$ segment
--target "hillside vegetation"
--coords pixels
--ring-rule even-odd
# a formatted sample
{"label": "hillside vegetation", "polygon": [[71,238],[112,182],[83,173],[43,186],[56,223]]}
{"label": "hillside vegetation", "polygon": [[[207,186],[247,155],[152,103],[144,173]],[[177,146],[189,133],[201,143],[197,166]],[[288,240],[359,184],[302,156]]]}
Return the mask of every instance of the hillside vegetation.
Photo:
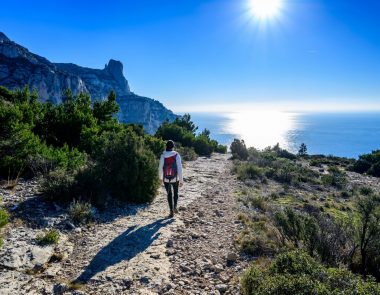
{"label": "hillside vegetation", "polygon": [[292,154],[278,146],[270,147],[261,151],[251,148],[247,149],[243,141],[235,140],[231,147],[231,151],[235,160],[233,171],[246,184],[245,189],[238,194],[242,207],[239,219],[244,226],[237,243],[242,251],[257,258],[242,280],[242,288],[246,294],[380,294],[380,285],[374,281],[380,279],[380,196],[376,187],[369,187],[364,184],[351,182],[348,171],[355,167],[356,161],[334,157],[308,156],[305,147],[301,147],[299,155]]}
{"label": "hillside vegetation", "polygon": [[[112,197],[122,201],[142,203],[152,201],[157,192],[158,186],[157,159],[164,149],[166,139],[173,139],[187,148],[179,147],[185,158],[195,159],[198,155],[209,155],[215,151],[226,152],[226,147],[222,147],[215,141],[210,139],[210,134],[207,130],[196,136],[197,128],[188,114],[172,123],[167,122],[159,130],[156,136],[147,135],[141,126],[122,124],[115,119],[115,115],[119,110],[115,93],[111,92],[106,100],[92,103],[89,95],[82,93],[76,96],[69,91],[65,92],[63,104],[40,103],[35,92],[31,93],[27,86],[22,90],[10,91],[0,86],[0,177],[7,179],[9,185],[20,177],[41,177],[41,191],[46,198],[56,201],[68,202],[80,199],[102,206]],[[176,137],[177,130],[179,134],[186,134],[187,141],[182,137]],[[176,130],[173,134],[169,130]]]}

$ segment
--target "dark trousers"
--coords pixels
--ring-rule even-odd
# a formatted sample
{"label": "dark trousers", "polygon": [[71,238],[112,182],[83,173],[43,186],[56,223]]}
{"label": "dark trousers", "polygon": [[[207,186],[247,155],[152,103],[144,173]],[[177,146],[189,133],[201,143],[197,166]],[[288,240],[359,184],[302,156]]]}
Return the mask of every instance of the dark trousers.
{"label": "dark trousers", "polygon": [[[177,181],[178,182],[168,183],[166,182],[164,183],[166,191],[167,191],[167,197],[171,213],[177,206],[178,196],[178,192],[179,182]],[[174,197],[173,199],[173,195],[174,193]],[[174,200],[174,204],[173,203]],[[174,207],[172,206],[174,205]]]}

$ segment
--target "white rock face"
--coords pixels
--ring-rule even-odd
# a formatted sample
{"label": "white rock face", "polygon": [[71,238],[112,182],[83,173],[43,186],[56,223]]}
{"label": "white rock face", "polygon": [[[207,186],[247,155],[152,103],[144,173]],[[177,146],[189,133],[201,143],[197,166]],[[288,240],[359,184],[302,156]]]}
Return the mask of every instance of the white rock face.
{"label": "white rock face", "polygon": [[12,41],[0,32],[0,85],[11,89],[22,88],[26,85],[37,90],[40,101],[50,101],[54,103],[61,103],[64,91],[69,88],[75,95],[81,92],[85,92],[90,94],[93,100],[105,100],[112,89],[117,94],[117,101],[121,107],[118,117],[122,122],[142,124],[148,133],[153,133],[159,126],[163,122],[167,120],[172,121],[177,117],[159,102],[149,98],[139,96],[130,91],[129,85],[123,74],[123,63],[112,59],[106,64],[104,69],[92,69],[83,67],[70,63],[53,63],[42,57],[32,53],[27,49]]}
{"label": "white rock face", "polygon": [[7,242],[0,251],[0,266],[16,270],[21,270],[32,269],[36,266],[41,266],[48,262],[50,258],[54,252],[54,246],[48,246],[42,247],[33,244],[33,240],[34,242],[36,233],[32,231],[28,231],[24,228],[20,229],[11,229],[9,232],[8,244]]}

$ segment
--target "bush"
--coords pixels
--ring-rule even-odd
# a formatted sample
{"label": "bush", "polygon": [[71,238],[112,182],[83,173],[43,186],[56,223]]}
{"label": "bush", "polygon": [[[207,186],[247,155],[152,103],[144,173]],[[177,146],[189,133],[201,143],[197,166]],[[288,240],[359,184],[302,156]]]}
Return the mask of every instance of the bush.
{"label": "bush", "polygon": [[27,158],[27,166],[32,172],[34,176],[41,175],[45,175],[54,170],[59,169],[64,169],[68,171],[74,171],[80,167],[84,166],[87,160],[86,154],[80,152],[76,149],[70,149],[66,144],[61,148],[55,148],[43,146],[38,154],[30,155]]}
{"label": "bush", "polygon": [[185,161],[193,161],[197,159],[198,157],[197,153],[195,152],[193,148],[185,147],[177,147],[176,150],[181,156],[181,159]]}
{"label": "bush", "polygon": [[363,196],[368,196],[374,193],[373,189],[371,187],[363,186],[365,187],[360,187],[360,194],[365,195]]}
{"label": "bush", "polygon": [[279,234],[275,227],[268,221],[264,215],[259,215],[255,214],[253,220],[246,216],[241,216],[240,218],[243,222],[246,228],[242,231],[238,239],[238,245],[240,246],[241,250],[250,255],[257,256],[272,256],[278,252],[281,244]]}
{"label": "bush", "polygon": [[351,169],[356,172],[361,173],[368,173],[368,174],[373,176],[380,177],[380,150],[374,150],[376,151],[372,151],[372,153],[359,156],[359,159],[352,165]]}
{"label": "bush", "polygon": [[266,212],[268,210],[269,206],[266,198],[261,196],[251,196],[253,197],[249,197],[249,201],[252,206],[253,207],[262,211],[262,212]]}
{"label": "bush", "polygon": [[69,204],[68,211],[70,217],[75,223],[84,224],[89,222],[93,220],[93,212],[91,204],[87,202],[82,202],[74,200]]}
{"label": "bush", "polygon": [[231,144],[230,148],[234,159],[247,160],[248,156],[249,156],[248,151],[245,144],[244,140],[234,139],[234,140]]}
{"label": "bush", "polygon": [[4,209],[0,208],[0,228],[5,226],[9,221],[9,213]]}
{"label": "bush", "polygon": [[356,163],[352,166],[351,170],[358,173],[362,173],[362,174],[367,172],[371,167],[372,166],[370,162],[366,160],[362,159],[360,159],[355,162]]}
{"label": "bush", "polygon": [[234,168],[234,172],[238,175],[238,179],[243,180],[249,180],[264,179],[265,169],[261,168],[256,165],[252,163],[238,163],[240,164],[236,164]]}
{"label": "bush", "polygon": [[215,150],[216,153],[225,154],[227,153],[227,146],[221,145],[217,145],[216,149]]}
{"label": "bush", "polygon": [[147,148],[151,150],[156,157],[159,158],[162,153],[165,149],[166,145],[164,141],[161,139],[148,135],[146,135],[144,139],[145,144]]}
{"label": "bush", "polygon": [[45,198],[50,200],[63,202],[67,202],[71,200],[75,197],[75,190],[77,182],[76,183],[75,175],[65,170],[56,170],[51,172],[46,176],[43,179],[40,186],[41,188],[41,192]]}
{"label": "bush", "polygon": [[329,174],[325,175],[323,175],[321,179],[323,184],[329,186],[334,186],[340,189],[344,188],[346,186],[347,182],[346,173],[342,171],[338,168],[334,166],[332,166],[328,168]]}
{"label": "bush", "polygon": [[46,245],[58,244],[60,236],[59,232],[57,230],[53,229],[52,229],[43,234],[41,234],[37,235],[36,239],[38,243],[39,244],[43,246]]}
{"label": "bush", "polygon": [[374,163],[368,171],[368,175],[369,174],[376,177],[380,177],[380,161],[379,161],[375,163]]}
{"label": "bush", "polygon": [[182,127],[177,125],[174,123],[164,122],[158,129],[155,135],[157,137],[162,139],[163,140],[172,140],[176,142],[182,143],[184,135],[187,133]]}
{"label": "bush", "polygon": [[[153,201],[159,185],[158,176],[158,163],[156,158],[151,151],[146,148],[141,137],[139,137],[132,131],[128,129],[121,133],[104,133],[98,140],[95,158],[96,164],[94,168],[95,177],[93,182],[101,180],[104,188],[114,197],[122,201],[141,203]],[[87,194],[87,198],[91,197]]]}
{"label": "bush", "polygon": [[204,130],[196,136],[196,130],[198,129],[191,120],[191,116],[188,114],[184,114],[186,115],[176,119],[173,123],[165,122],[160,126],[155,135],[157,137],[164,140],[173,140],[181,146],[186,147],[193,148],[196,153],[201,156],[209,156],[215,151],[221,152],[223,153],[227,152],[227,148],[218,144],[218,142],[210,139],[210,131],[206,129]]}
{"label": "bush", "polygon": [[274,218],[275,223],[282,235],[284,241],[287,240],[293,243],[296,247],[301,247],[302,243],[307,239],[307,235],[310,230],[307,227],[309,223],[307,219],[307,216],[300,213],[288,207],[283,210],[279,211],[275,213]]}
{"label": "bush", "polygon": [[254,265],[249,268],[242,277],[241,284],[243,295],[263,294],[274,295],[303,295],[314,294],[318,295],[339,294],[347,295],[356,294],[370,295],[375,294],[380,294],[380,285],[376,283],[369,277],[366,281],[346,270],[341,268],[335,268],[327,269],[307,254],[301,251],[291,251],[279,255],[275,258],[268,270],[263,271],[259,269]]}
{"label": "bush", "polygon": [[252,232],[246,231],[248,232],[243,232],[240,236],[238,240],[239,245],[241,250],[247,254],[257,257],[260,256],[272,256],[279,251],[279,246],[278,241],[267,236],[265,232],[259,231],[261,232]]}
{"label": "bush", "polygon": [[[301,182],[306,182],[314,184],[319,183],[318,173],[294,161],[296,156],[277,146],[267,148],[263,151],[259,151],[251,147],[248,152],[249,156],[248,160],[250,165],[254,165],[261,168],[261,172],[263,172],[267,178],[272,179],[278,182],[291,185],[295,185]],[[236,162],[234,167],[242,165],[240,163]],[[236,168],[234,172],[238,173],[241,169]]]}
{"label": "bush", "polygon": [[209,156],[211,155],[213,151],[213,147],[210,143],[208,139],[204,136],[197,136],[194,141],[193,146],[194,144],[194,149],[197,154],[201,156]]}
{"label": "bush", "polygon": [[380,270],[379,272],[380,261],[380,196],[374,195],[367,196],[359,196],[356,202],[356,210],[357,210],[359,219],[355,223],[355,227],[358,247],[360,250],[360,260],[361,271],[363,275],[368,273],[373,274],[378,278],[380,278]]}
{"label": "bush", "polygon": [[323,270],[322,266],[309,255],[305,251],[295,250],[281,254],[279,254],[270,266],[269,271],[273,274],[280,274],[299,275],[306,274],[304,275],[317,276]]}
{"label": "bush", "polygon": [[307,147],[305,143],[302,143],[299,148],[298,152],[298,156],[302,157],[307,156]]}

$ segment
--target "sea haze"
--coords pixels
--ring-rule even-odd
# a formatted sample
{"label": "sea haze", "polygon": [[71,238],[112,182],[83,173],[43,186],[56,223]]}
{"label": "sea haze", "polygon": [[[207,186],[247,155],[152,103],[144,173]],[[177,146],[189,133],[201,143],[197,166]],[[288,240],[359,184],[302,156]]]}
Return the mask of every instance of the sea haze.
{"label": "sea haze", "polygon": [[261,149],[279,143],[283,147],[293,152],[297,152],[299,145],[305,143],[310,154],[321,154],[355,158],[360,154],[367,153],[380,148],[380,112],[342,113],[297,113],[274,111],[242,111],[244,112],[222,113],[191,113],[193,121],[199,126],[199,132],[205,128],[210,130],[213,138],[228,146],[236,138],[244,139],[247,145]]}

